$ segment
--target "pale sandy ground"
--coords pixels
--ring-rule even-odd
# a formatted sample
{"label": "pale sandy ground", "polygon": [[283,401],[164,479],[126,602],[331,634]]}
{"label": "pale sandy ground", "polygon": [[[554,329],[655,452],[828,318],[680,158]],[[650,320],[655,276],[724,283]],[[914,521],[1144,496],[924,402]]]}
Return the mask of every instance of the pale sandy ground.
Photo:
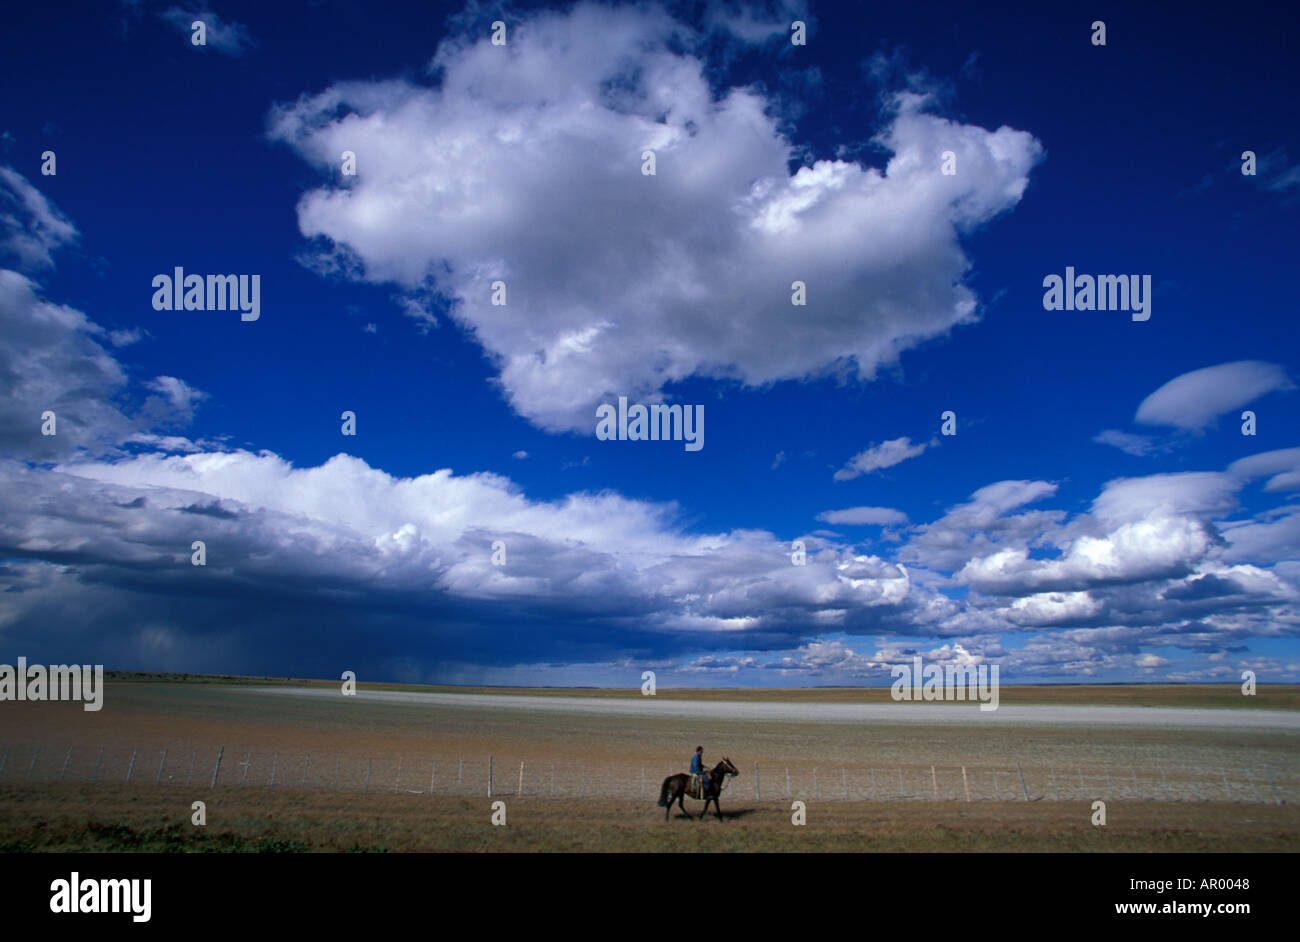
{"label": "pale sandy ground", "polygon": [[[633,700],[517,695],[430,693],[358,690],[356,699],[377,702],[423,704],[432,707],[456,707],[631,717],[694,718],[706,713],[710,718],[776,722],[843,723],[849,722],[918,723],[929,725],[1053,725],[1276,729],[1300,730],[1300,713],[1293,711],[1242,711],[1182,708],[1097,706],[1000,706],[995,710],[980,710],[978,704],[962,703],[819,704],[803,703],[658,700],[652,697]],[[266,695],[341,699],[339,690],[285,687],[243,687],[244,691]]]}

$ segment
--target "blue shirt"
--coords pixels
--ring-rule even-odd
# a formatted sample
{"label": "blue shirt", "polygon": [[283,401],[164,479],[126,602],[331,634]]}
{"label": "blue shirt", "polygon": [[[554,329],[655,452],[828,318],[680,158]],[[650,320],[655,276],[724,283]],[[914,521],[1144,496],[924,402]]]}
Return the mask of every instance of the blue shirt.
{"label": "blue shirt", "polygon": [[702,756],[697,752],[693,757],[691,762],[690,769],[690,774],[703,774],[704,771],[702,763]]}

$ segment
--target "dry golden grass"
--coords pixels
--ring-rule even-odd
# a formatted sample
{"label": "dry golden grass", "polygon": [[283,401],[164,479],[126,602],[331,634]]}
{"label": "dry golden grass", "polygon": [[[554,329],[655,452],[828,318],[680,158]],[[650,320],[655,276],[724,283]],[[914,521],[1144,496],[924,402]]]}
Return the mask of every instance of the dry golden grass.
{"label": "dry golden grass", "polygon": [[[1219,803],[1111,802],[1106,827],[1093,827],[1089,803],[808,802],[806,827],[792,826],[790,802],[724,801],[724,819],[687,820],[674,809],[668,822],[654,802],[506,799],[506,826],[492,826],[490,800],[446,797],[108,785],[45,785],[0,787],[0,850],[9,852],[96,851],[681,852],[1294,852],[1300,849],[1300,811],[1295,807]],[[198,828],[190,823],[194,799],[207,802],[207,826]],[[687,801],[695,818],[703,804]]]}

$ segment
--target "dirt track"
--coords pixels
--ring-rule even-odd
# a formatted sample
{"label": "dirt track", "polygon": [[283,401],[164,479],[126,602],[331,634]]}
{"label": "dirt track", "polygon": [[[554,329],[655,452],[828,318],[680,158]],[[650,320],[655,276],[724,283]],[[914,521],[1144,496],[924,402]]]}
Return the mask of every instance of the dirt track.
{"label": "dirt track", "polygon": [[[760,722],[855,723],[916,723],[926,725],[1005,725],[1094,726],[1098,725],[1273,729],[1300,731],[1300,713],[1289,711],[1255,710],[1248,712],[1209,709],[1103,706],[1001,706],[987,711],[974,704],[919,703],[903,702],[884,704],[737,702],[710,700],[704,703],[643,697],[637,701],[572,697],[488,694],[457,694],[361,690],[356,694],[357,700],[472,709],[492,709],[652,718],[697,718],[703,713],[714,719]],[[258,694],[339,699],[339,690],[285,687],[254,687],[243,688]]]}

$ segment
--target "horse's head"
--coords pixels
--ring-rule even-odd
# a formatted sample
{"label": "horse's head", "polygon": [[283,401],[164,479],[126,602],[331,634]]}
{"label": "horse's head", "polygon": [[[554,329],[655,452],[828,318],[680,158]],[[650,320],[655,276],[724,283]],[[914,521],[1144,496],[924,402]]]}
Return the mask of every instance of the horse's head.
{"label": "horse's head", "polygon": [[733,764],[729,758],[724,756],[717,769],[725,774],[737,776],[740,774],[739,769]]}

